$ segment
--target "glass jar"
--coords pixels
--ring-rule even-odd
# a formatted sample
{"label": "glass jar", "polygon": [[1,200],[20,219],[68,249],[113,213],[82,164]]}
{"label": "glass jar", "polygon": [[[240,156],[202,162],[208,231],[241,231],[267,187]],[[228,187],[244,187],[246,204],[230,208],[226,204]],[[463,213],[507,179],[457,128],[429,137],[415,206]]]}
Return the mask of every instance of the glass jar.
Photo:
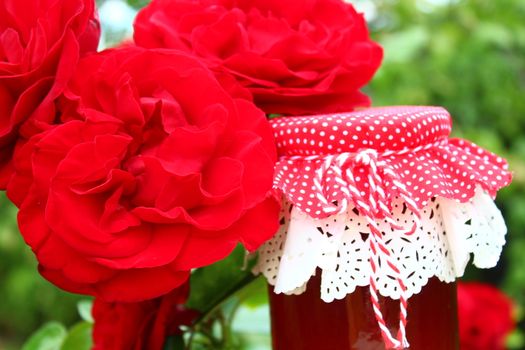
{"label": "glass jar", "polygon": [[[373,311],[368,287],[360,287],[343,299],[327,303],[320,299],[320,278],[318,274],[309,280],[307,290],[301,295],[274,294],[270,286],[270,305],[272,328],[273,350],[381,350],[385,349]],[[459,349],[456,283],[444,283],[433,277],[419,294],[414,295],[409,299],[407,333],[411,350],[452,350]],[[399,318],[399,302],[388,298],[380,297],[381,310],[393,335],[397,333]]]}
{"label": "glass jar", "polygon": [[[458,328],[455,284],[441,284],[440,280],[452,281],[463,274],[466,264],[474,254],[474,264],[484,268],[494,266],[500,255],[506,231],[504,221],[493,200],[497,190],[510,182],[511,176],[503,159],[465,140],[449,137],[451,130],[451,116],[444,108],[420,106],[393,106],[327,115],[274,118],[270,122],[274,131],[279,158],[275,170],[274,186],[283,200],[281,227],[274,237],[261,247],[255,272],[262,273],[279,292],[298,293],[307,282],[308,287],[303,294],[292,296],[270,294],[274,350],[384,350],[386,345],[410,343],[410,350],[458,350]],[[367,285],[372,279],[375,293],[371,294]],[[398,301],[380,295],[396,295]],[[330,303],[322,301],[342,298]]]}

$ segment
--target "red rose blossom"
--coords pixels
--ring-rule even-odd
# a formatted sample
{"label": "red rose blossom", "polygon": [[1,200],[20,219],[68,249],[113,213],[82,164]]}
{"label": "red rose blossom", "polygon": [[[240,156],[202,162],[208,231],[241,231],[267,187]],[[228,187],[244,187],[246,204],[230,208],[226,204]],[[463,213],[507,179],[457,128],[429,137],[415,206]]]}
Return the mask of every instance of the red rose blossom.
{"label": "red rose blossom", "polygon": [[19,132],[26,137],[30,136],[44,124],[52,122],[55,117],[54,101],[63,90],[74,69],[80,53],[96,50],[100,32],[98,22],[94,17],[94,0],[1,0],[0,5],[0,149],[0,189],[4,189],[11,174],[10,162],[14,145],[19,136]]}
{"label": "red rose blossom", "polygon": [[185,281],[191,269],[212,263],[227,256],[239,241],[252,251],[274,234],[278,226],[278,202],[270,194],[276,153],[271,130],[262,111],[246,100],[232,98],[219,84],[211,72],[196,59],[183,53],[127,47],[92,55],[82,59],[60,105],[62,124],[52,126],[18,147],[15,154],[15,174],[8,188],[8,196],[20,209],[18,219],[21,233],[37,255],[42,275],[65,290],[98,296],[106,301],[139,301],[164,295]]}
{"label": "red rose blossom", "polygon": [[96,299],[93,308],[94,325],[93,334],[94,350],[163,350],[165,340],[167,336],[182,334],[180,326],[189,326],[198,315],[196,311],[184,308],[184,304],[188,296],[189,288],[189,282],[165,295],[156,299],[133,303],[107,303]]}
{"label": "red rose blossom", "polygon": [[512,314],[513,305],[511,300],[505,295],[497,289],[489,285],[478,283],[458,283],[458,307],[459,319],[460,341],[462,350],[502,350],[506,349],[505,344],[506,337],[511,333],[515,326],[515,322]]}
{"label": "red rose blossom", "polygon": [[369,106],[369,98],[358,90],[369,81],[382,61],[382,49],[370,40],[364,17],[356,12],[352,5],[339,0],[154,0],[149,5],[140,11],[135,22],[134,40],[138,45],[150,48],[157,47],[179,49],[194,54],[202,59],[215,71],[232,74],[242,85],[250,90],[257,105],[267,113],[292,114],[302,114],[347,111],[359,106]]}

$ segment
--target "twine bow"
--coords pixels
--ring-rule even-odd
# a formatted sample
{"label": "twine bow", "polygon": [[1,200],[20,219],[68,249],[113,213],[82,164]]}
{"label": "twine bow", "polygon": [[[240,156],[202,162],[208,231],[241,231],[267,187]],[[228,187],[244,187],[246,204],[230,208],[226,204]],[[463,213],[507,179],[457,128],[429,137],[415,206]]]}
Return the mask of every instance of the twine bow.
{"label": "twine bow", "polygon": [[[324,210],[336,214],[345,213],[348,209],[349,203],[353,203],[361,215],[365,217],[370,229],[369,246],[371,253],[370,264],[372,272],[369,284],[372,306],[386,347],[400,349],[409,347],[406,335],[407,313],[407,303],[406,288],[401,273],[391,252],[384,242],[383,235],[377,222],[381,219],[386,221],[393,230],[405,235],[412,235],[419,225],[420,219],[419,212],[415,202],[395,171],[384,159],[394,152],[379,154],[374,149],[365,149],[355,153],[344,153],[337,155],[324,156],[322,166],[317,169],[317,175],[314,181],[317,190],[317,197],[325,206]],[[399,286],[400,290],[400,315],[399,330],[396,338],[394,338],[387,326],[380,307],[376,283],[380,260],[385,262]],[[408,229],[397,223],[389,209],[387,196],[388,186],[394,186],[398,194],[405,203],[414,216],[414,224]],[[328,169],[332,170],[344,198],[337,204],[333,204],[327,199],[323,184],[323,180]],[[360,166],[367,168],[367,191],[362,191],[358,188],[353,169]]]}

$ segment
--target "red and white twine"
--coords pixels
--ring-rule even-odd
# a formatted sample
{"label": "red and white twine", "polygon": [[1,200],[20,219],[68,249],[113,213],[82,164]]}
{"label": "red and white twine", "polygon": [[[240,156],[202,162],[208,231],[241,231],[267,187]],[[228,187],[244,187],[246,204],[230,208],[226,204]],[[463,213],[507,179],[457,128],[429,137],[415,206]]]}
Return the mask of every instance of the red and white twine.
{"label": "red and white twine", "polygon": [[[371,298],[376,319],[379,325],[384,340],[388,348],[392,347],[397,348],[405,348],[409,346],[406,336],[407,312],[407,303],[406,288],[401,276],[400,271],[390,251],[383,241],[383,236],[377,223],[378,217],[384,217],[388,222],[392,229],[402,231],[404,227],[400,227],[391,216],[391,212],[386,203],[385,189],[383,187],[385,183],[384,179],[380,176],[378,171],[380,167],[384,174],[395,179],[395,173],[389,167],[385,167],[385,163],[378,161],[377,153],[375,151],[365,150],[357,155],[356,161],[369,167],[369,174],[368,178],[369,188],[369,202],[372,208],[370,212],[363,212],[363,215],[366,219],[369,225],[371,236],[369,239],[370,250],[372,254],[370,261],[372,272],[369,285]],[[392,272],[400,288],[400,319],[398,336],[395,341],[386,326],[386,324],[380,309],[377,293],[377,287],[374,280],[377,276],[377,272],[380,258],[385,262]],[[399,189],[400,196],[404,199],[413,214],[415,219],[419,220],[419,212],[403,185]],[[417,227],[416,223],[410,230],[402,232],[405,234],[412,234]],[[353,176],[351,171],[347,171],[347,177]],[[361,208],[358,209],[362,212]]]}
{"label": "red and white twine", "polygon": [[[392,229],[406,235],[413,234],[419,225],[420,215],[416,204],[404,184],[400,182],[397,173],[383,159],[393,156],[398,156],[409,152],[413,153],[429,149],[438,145],[434,143],[410,149],[384,152],[380,154],[374,149],[364,149],[355,153],[348,152],[337,155],[327,155],[323,156],[315,155],[301,158],[310,161],[318,161],[322,163],[316,170],[316,177],[313,181],[317,189],[316,196],[325,206],[324,210],[335,215],[345,213],[349,208],[349,203],[354,203],[355,207],[366,220],[370,229],[369,246],[371,254],[370,263],[372,272],[369,284],[371,302],[378,325],[387,348],[405,348],[409,346],[406,335],[407,315],[407,304],[406,287],[397,264],[385,242],[378,224],[379,219],[386,221]],[[386,264],[400,287],[400,300],[399,329],[397,337],[393,336],[387,326],[379,304],[378,289],[375,282],[379,272],[380,261]],[[394,185],[398,193],[414,216],[414,224],[408,229],[398,224],[391,214],[386,193],[388,183]],[[340,203],[330,203],[326,197],[325,190],[323,183],[329,169],[335,174],[335,181],[340,185],[340,189],[344,196]],[[360,191],[352,171],[357,166],[363,166],[368,168],[368,189],[367,194]],[[439,141],[440,145],[447,141]],[[295,158],[299,158],[294,156],[285,159]]]}

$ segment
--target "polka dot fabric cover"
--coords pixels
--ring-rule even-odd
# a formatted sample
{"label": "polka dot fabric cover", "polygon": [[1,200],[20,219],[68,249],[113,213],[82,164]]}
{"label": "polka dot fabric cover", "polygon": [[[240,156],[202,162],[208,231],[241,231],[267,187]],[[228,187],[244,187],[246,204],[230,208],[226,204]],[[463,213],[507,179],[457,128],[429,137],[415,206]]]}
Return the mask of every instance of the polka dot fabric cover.
{"label": "polka dot fabric cover", "polygon": [[[313,218],[324,218],[333,214],[335,208],[345,200],[355,202],[352,193],[340,188],[347,185],[337,175],[338,168],[344,175],[350,173],[351,182],[363,197],[369,198],[370,176],[373,171],[383,181],[378,185],[384,190],[388,204],[398,195],[408,194],[418,209],[423,209],[433,197],[442,197],[465,202],[474,196],[477,184],[493,197],[499,189],[510,183],[511,175],[505,160],[464,139],[449,139],[451,128],[451,119],[449,113],[441,107],[411,106],[373,108],[356,112],[326,115],[278,118],[271,120],[280,159],[277,164],[274,187],[283,193],[289,201]],[[364,153],[376,155],[374,164],[362,161]],[[395,178],[386,174],[395,173]]]}

